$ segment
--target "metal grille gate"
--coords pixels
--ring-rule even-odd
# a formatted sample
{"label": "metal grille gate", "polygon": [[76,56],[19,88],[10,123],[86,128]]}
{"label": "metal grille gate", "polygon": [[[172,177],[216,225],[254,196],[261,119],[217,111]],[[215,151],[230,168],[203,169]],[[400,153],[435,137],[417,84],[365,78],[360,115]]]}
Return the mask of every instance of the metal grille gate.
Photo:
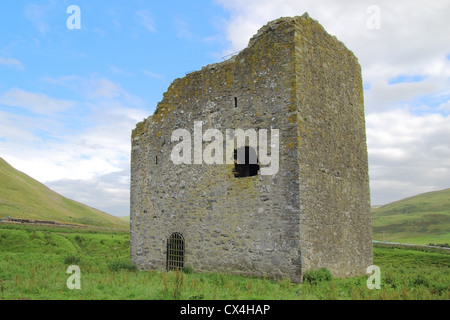
{"label": "metal grille gate", "polygon": [[174,270],[179,270],[183,268],[184,262],[184,240],[183,236],[179,233],[173,233],[169,238],[167,242],[167,258],[166,267],[167,271]]}

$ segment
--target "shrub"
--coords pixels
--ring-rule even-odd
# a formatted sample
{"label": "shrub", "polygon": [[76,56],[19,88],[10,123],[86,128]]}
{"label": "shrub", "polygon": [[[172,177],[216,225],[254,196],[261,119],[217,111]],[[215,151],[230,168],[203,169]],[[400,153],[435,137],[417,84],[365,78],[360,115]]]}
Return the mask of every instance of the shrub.
{"label": "shrub", "polygon": [[136,271],[137,271],[137,267],[134,265],[129,261],[121,261],[115,260],[117,261],[111,261],[108,265],[109,269],[112,271],[116,272],[121,270]]}
{"label": "shrub", "polygon": [[283,278],[283,279],[279,281],[280,286],[284,289],[288,289],[292,286],[291,282],[289,278]]}
{"label": "shrub", "polygon": [[385,276],[384,283],[385,285],[389,285],[390,286],[394,289],[396,289],[399,285],[398,281],[397,280],[392,271],[387,271]]}
{"label": "shrub", "polygon": [[429,287],[430,285],[429,281],[426,277],[421,274],[418,274],[416,277],[409,281],[410,285],[414,287],[422,286]]}
{"label": "shrub", "polygon": [[184,266],[182,269],[183,273],[188,274],[194,273],[193,272],[194,270],[192,266],[188,265],[190,266]]}
{"label": "shrub", "polygon": [[68,265],[75,265],[80,263],[81,259],[81,257],[74,255],[67,255],[64,260],[64,263]]}
{"label": "shrub", "polygon": [[320,268],[322,269],[313,270],[309,270],[305,272],[304,277],[304,281],[313,285],[323,281],[331,281],[332,279],[332,275],[330,271],[326,268]]}
{"label": "shrub", "polygon": [[83,242],[83,238],[81,236],[77,235],[75,237],[75,241],[79,244],[81,244]]}

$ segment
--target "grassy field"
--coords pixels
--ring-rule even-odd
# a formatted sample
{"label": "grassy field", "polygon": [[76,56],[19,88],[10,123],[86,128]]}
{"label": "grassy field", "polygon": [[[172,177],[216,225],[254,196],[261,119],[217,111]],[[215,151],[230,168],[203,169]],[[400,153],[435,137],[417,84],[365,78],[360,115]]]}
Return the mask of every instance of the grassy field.
{"label": "grassy field", "polygon": [[[184,272],[171,272],[139,271],[129,263],[129,234],[125,232],[111,232],[72,228],[64,228],[0,224],[0,299],[68,299],[118,299],[122,300],[147,299],[162,299],[167,300],[182,299],[197,300],[252,299],[299,300],[322,299],[431,299],[449,300],[450,296],[450,252],[437,249],[418,250],[381,246],[374,246],[374,263],[381,268],[381,290],[369,290],[366,285],[368,276],[331,280],[314,283],[292,284],[286,278],[278,281],[221,274],[196,273],[194,269]],[[69,265],[79,265],[81,272],[81,290],[68,290],[66,283],[69,276],[66,272]]]}
{"label": "grassy field", "polygon": [[14,218],[38,220],[47,220],[65,223],[94,226],[108,228],[116,228],[125,230],[129,228],[129,223],[119,218],[66,198],[51,190],[42,184],[23,173],[15,169],[0,157],[0,218],[6,218],[10,216]]}
{"label": "grassy field", "polygon": [[438,191],[426,193],[391,203],[387,205],[378,207],[372,210],[372,220],[373,240],[428,245],[429,243],[440,244],[450,243],[450,189],[446,189]]}

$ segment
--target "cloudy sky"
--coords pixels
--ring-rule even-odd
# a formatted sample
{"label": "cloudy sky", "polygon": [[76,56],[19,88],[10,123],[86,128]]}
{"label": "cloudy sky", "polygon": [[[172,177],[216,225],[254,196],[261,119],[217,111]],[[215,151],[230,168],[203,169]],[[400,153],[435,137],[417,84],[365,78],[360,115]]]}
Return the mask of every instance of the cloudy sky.
{"label": "cloudy sky", "polygon": [[[416,194],[450,187],[450,19],[450,1],[446,0],[369,0],[204,0],[200,1],[88,0],[52,0],[32,1],[0,1],[0,156],[12,165],[65,196],[115,215],[129,215],[130,134],[136,123],[151,115],[171,81],[207,64],[223,61],[223,57],[245,48],[251,36],[268,21],[284,16],[296,16],[307,12],[356,54],[363,70],[372,205],[383,204]],[[80,9],[72,11],[74,4]]]}

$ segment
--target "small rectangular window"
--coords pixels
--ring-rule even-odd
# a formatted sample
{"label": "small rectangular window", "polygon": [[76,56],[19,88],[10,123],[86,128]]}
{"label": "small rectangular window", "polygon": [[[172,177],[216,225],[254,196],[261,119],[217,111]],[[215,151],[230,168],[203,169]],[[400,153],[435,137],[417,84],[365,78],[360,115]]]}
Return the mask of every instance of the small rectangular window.
{"label": "small rectangular window", "polygon": [[[236,178],[256,176],[260,168],[255,150],[253,148],[246,146],[247,147],[242,147],[237,150],[234,150],[234,161],[235,165],[233,173]],[[245,154],[245,163],[238,163],[238,153],[242,153],[241,158]]]}

